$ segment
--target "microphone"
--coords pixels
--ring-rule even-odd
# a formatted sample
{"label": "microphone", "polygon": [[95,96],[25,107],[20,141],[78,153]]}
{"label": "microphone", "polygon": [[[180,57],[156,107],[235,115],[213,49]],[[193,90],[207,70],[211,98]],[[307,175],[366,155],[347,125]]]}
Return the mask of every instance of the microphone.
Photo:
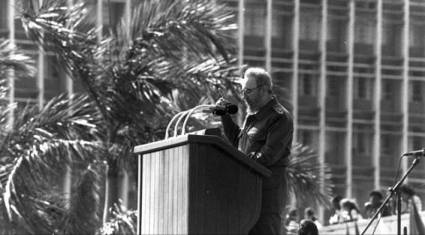
{"label": "microphone", "polygon": [[422,150],[417,150],[408,152],[403,154],[403,156],[421,156],[421,157],[425,156],[425,149],[420,149]]}
{"label": "microphone", "polygon": [[238,112],[238,106],[234,104],[230,103],[226,103],[223,105],[217,105],[214,107],[210,108],[209,112],[211,112],[215,115],[220,116],[222,116],[226,114],[234,114]]}

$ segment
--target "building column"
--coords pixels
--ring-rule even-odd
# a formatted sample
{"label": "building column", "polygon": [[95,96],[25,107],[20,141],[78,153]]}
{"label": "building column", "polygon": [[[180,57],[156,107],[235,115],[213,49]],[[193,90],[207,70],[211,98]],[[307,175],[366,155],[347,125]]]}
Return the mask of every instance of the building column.
{"label": "building column", "polygon": [[[404,0],[403,11],[403,17],[402,46],[402,57],[403,61],[402,70],[402,111],[403,115],[402,126],[402,151],[403,153],[408,151],[408,137],[409,137],[408,133],[409,111],[409,93],[408,95],[409,89],[409,30],[410,32],[409,26],[410,22],[409,18],[410,14],[409,0]],[[404,158],[401,164],[402,164],[403,173],[407,171],[407,160],[408,159]]]}
{"label": "building column", "polygon": [[240,68],[243,64],[244,58],[243,60],[244,48],[244,16],[245,0],[239,0],[239,6],[238,13],[239,11],[238,18],[238,56],[237,54],[238,64]]}
{"label": "building column", "polygon": [[[14,23],[15,13],[15,9],[14,0],[8,0],[8,5],[7,3],[8,8],[7,10],[8,14],[7,21],[7,25],[9,33],[9,42],[12,47],[16,46],[15,37],[15,27]],[[8,89],[9,87],[8,96],[8,102],[11,107],[15,102],[15,74],[12,68],[9,70],[8,83]],[[9,111],[8,116],[8,128],[12,128],[14,121],[14,113],[13,109]]]}
{"label": "building column", "polygon": [[[320,49],[320,66],[319,89],[319,105],[320,109],[319,130],[319,135],[318,150],[320,169],[321,187],[321,191],[324,192],[324,184],[325,186],[324,178],[325,174],[324,170],[325,162],[326,135],[326,83],[327,71],[326,67],[327,49],[327,35],[328,13],[328,0],[322,0],[321,18],[321,22]],[[324,207],[319,207],[318,213],[320,221],[324,221]]]}
{"label": "building column", "polygon": [[266,24],[265,41],[265,45],[266,53],[265,57],[266,61],[266,70],[270,72],[271,72],[272,65],[271,67],[272,47],[272,15],[273,11],[272,8],[273,0],[267,0],[266,13],[267,11],[266,18]]}
{"label": "building column", "polygon": [[299,83],[298,79],[299,71],[298,72],[299,64],[299,49],[300,17],[300,0],[294,0],[294,8],[293,29],[293,33],[292,44],[293,48],[292,69],[293,72],[292,77],[292,90],[293,120],[294,130],[293,135],[293,140],[297,142],[298,119],[298,89]]}
{"label": "building column", "polygon": [[382,0],[377,0],[376,22],[375,55],[375,85],[374,87],[375,91],[374,104],[375,108],[374,127],[374,146],[373,151],[374,179],[374,189],[381,189],[380,180],[380,167],[381,145],[381,107],[382,85],[382,23],[382,4]]}
{"label": "building column", "polygon": [[347,92],[346,91],[347,105],[347,119],[346,153],[347,177],[346,182],[347,186],[346,197],[352,197],[352,180],[353,176],[352,159],[352,155],[353,123],[353,83],[354,51],[354,47],[355,13],[355,0],[349,0],[349,17],[348,24],[347,47],[348,58],[347,65],[348,63],[347,74],[347,82],[346,86]]}

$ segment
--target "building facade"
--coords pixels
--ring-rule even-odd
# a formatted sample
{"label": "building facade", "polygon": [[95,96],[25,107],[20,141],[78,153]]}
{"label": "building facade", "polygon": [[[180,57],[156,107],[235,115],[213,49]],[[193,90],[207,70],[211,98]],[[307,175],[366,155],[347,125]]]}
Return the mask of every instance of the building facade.
{"label": "building facade", "polygon": [[[399,177],[408,169],[412,162],[413,158],[401,158],[402,153],[422,148],[425,144],[425,98],[423,93],[425,88],[425,43],[424,39],[425,27],[425,2],[418,0],[232,0],[221,1],[229,4],[237,15],[239,28],[237,38],[240,64],[245,64],[265,67],[271,73],[275,83],[284,89],[291,99],[296,132],[294,140],[311,146],[317,151],[321,164],[329,164],[332,174],[332,181],[335,185],[334,194],[356,199],[361,208],[367,200],[369,192],[375,189],[385,190],[394,185]],[[423,197],[425,192],[423,188],[425,173],[425,164],[421,161],[409,175],[407,182],[413,185],[418,193]]]}
{"label": "building facade", "polygon": [[[410,167],[413,158],[401,158],[402,153],[423,148],[425,144],[425,4],[422,0],[216,0],[216,2],[227,4],[235,13],[239,28],[235,36],[238,49],[237,56],[240,64],[263,67],[271,72],[274,82],[291,102],[296,132],[294,140],[310,146],[317,151],[321,164],[331,166],[332,181],[335,186],[334,193],[344,197],[355,198],[361,207],[368,198],[369,192],[375,189],[388,189]],[[45,53],[25,38],[20,20],[15,18],[16,14],[15,0],[0,0],[0,37],[9,39],[37,61],[38,72],[36,80],[10,81],[13,88],[8,102],[33,102],[41,106],[50,98],[62,92],[73,93],[80,88],[69,79],[64,79],[63,72],[50,65],[53,54]],[[99,26],[113,25],[123,16],[127,21],[132,4],[132,0],[89,0],[96,10],[96,21]],[[407,180],[424,199],[425,163],[421,162],[411,173]]]}

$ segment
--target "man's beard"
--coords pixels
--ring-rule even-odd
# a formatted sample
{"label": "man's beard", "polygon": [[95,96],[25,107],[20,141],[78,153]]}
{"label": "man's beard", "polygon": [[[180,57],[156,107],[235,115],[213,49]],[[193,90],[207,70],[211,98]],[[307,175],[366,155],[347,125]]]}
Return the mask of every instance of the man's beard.
{"label": "man's beard", "polygon": [[246,99],[244,99],[244,102],[247,108],[247,113],[254,113],[255,110],[253,110],[253,106],[252,102],[250,102]]}

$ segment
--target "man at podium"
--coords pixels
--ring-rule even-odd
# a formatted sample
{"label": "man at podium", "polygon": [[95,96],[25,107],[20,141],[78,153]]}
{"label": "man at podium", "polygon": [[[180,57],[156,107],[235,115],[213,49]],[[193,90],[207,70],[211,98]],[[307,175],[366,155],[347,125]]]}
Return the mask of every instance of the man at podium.
{"label": "man at podium", "polygon": [[[268,72],[261,68],[251,67],[244,71],[242,83],[242,96],[247,108],[247,114],[241,129],[236,123],[234,123],[229,114],[222,114],[221,119],[225,135],[232,144],[248,156],[272,171],[272,176],[268,178],[263,178],[262,197],[262,206],[259,219],[249,233],[250,235],[259,234],[281,234],[281,224],[283,220],[283,211],[285,207],[287,199],[287,190],[286,167],[288,164],[293,135],[293,120],[291,115],[287,109],[278,102],[272,91],[272,79]],[[222,105],[228,101],[221,99],[217,101],[217,105]]]}

